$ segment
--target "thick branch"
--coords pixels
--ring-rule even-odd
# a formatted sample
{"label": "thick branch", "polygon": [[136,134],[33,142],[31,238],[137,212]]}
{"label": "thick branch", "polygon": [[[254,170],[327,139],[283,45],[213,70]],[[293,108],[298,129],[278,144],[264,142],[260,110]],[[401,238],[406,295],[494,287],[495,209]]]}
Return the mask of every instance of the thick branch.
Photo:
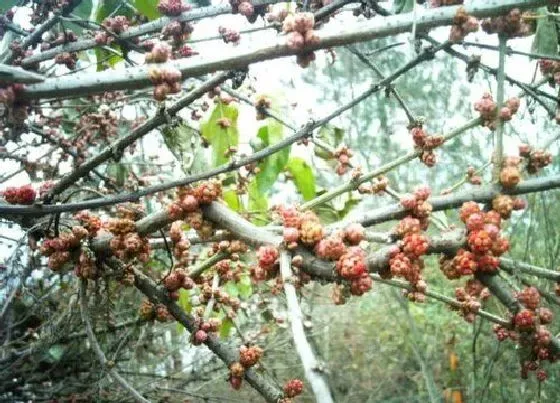
{"label": "thick branch", "polygon": [[[321,43],[298,52],[289,48],[282,37],[274,44],[258,47],[254,46],[243,49],[238,48],[205,57],[183,60],[169,63],[161,66],[169,65],[180,69],[184,78],[199,76],[214,71],[244,68],[253,63],[296,54],[300,52],[358,43],[410,31],[414,22],[411,13],[399,15],[391,16],[381,19],[374,19],[354,24],[345,31],[341,31],[339,26],[326,26],[321,32]],[[27,86],[19,95],[22,100],[74,96],[83,96],[103,91],[131,90],[151,86],[148,66],[129,68],[125,72],[108,71],[96,73],[80,73],[67,77],[49,79],[42,83]],[[469,14],[479,17],[500,15],[515,7],[523,9],[538,7],[546,4],[547,0],[487,0],[464,6]],[[459,6],[451,6],[422,11],[416,18],[416,26],[418,30],[426,30],[433,27],[451,24]]]}
{"label": "thick branch", "polygon": [[[143,35],[157,32],[173,21],[188,22],[230,13],[232,7],[228,4],[196,8],[177,17],[169,17],[165,16],[145,24],[135,27],[129,29],[118,36],[118,40],[129,40]],[[22,59],[22,66],[30,65],[53,58],[58,54],[66,52],[75,52],[90,49],[99,46],[94,39],[87,39],[58,46],[30,56]],[[255,0],[251,2],[254,6],[274,4],[280,2],[277,0]]]}
{"label": "thick branch", "polygon": [[328,403],[333,402],[330,392],[328,384],[322,372],[317,370],[317,362],[311,346],[307,340],[302,321],[303,315],[299,305],[296,290],[292,282],[293,273],[291,267],[291,256],[287,251],[283,250],[280,255],[280,268],[287,305],[288,315],[291,325],[293,341],[303,366],[306,378],[310,384],[317,402]]}
{"label": "thick branch", "polygon": [[[471,201],[475,201],[481,203],[491,202],[493,198],[500,194],[518,195],[560,188],[560,175],[554,175],[549,177],[528,179],[511,189],[502,189],[498,186],[490,185],[463,191],[452,195],[440,196],[436,196],[429,199],[434,211],[437,211],[460,207],[464,202]],[[399,204],[401,203],[396,203],[389,206],[382,207],[365,213],[358,221],[364,226],[368,226],[392,220],[403,218],[410,213]],[[346,222],[336,223],[336,227],[345,226]]]}
{"label": "thick branch", "polygon": [[[166,292],[155,284],[151,279],[139,271],[135,269],[135,286],[153,303],[161,303],[165,305],[169,313],[191,333],[197,332],[194,317],[188,314],[172,300],[168,296]],[[275,381],[252,368],[245,371],[245,378],[250,385],[265,398],[267,402],[275,403],[283,397],[283,393],[277,386]],[[215,335],[209,334],[205,345],[214,353],[228,366],[233,363],[239,361],[239,355],[238,351],[222,341]]]}

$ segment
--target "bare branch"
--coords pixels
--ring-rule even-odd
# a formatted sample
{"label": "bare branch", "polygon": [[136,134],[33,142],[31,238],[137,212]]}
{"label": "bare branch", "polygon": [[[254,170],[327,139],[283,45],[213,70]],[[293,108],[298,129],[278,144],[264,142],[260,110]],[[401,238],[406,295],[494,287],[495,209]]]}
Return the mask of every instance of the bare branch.
{"label": "bare branch", "polygon": [[296,290],[292,282],[293,273],[291,267],[291,255],[283,249],[280,254],[280,268],[286,300],[289,320],[290,320],[293,341],[303,366],[306,378],[310,384],[317,402],[329,403],[333,401],[327,381],[323,373],[318,369],[317,360],[309,343],[306,336],[303,325],[303,315],[299,305]]}
{"label": "bare branch", "polygon": [[86,327],[86,332],[90,343],[97,356],[99,361],[103,368],[108,370],[109,374],[127,391],[136,402],[145,403],[150,403],[150,401],[146,399],[125,380],[117,371],[113,366],[113,364],[108,362],[98,342],[93,330],[87,309],[87,280],[82,280],[80,288],[80,311],[82,319]]}

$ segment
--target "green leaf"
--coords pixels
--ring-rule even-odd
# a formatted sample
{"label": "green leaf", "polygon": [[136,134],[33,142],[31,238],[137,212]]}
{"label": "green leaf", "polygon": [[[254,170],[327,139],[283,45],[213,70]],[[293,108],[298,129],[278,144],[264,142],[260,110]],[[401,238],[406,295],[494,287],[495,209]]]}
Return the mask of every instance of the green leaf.
{"label": "green leaf", "polygon": [[239,198],[237,192],[233,190],[229,190],[222,193],[222,197],[224,201],[225,201],[229,208],[237,212],[240,211],[241,206]]}
{"label": "green leaf", "polygon": [[207,159],[197,131],[189,126],[182,124],[174,126],[168,126],[161,131],[166,145],[171,152],[180,163],[183,171],[187,174],[191,175],[203,172],[208,167]]}
{"label": "green leaf", "polygon": [[239,297],[242,299],[247,299],[251,297],[253,293],[252,286],[251,278],[247,275],[243,275],[237,284],[237,288],[239,292]]}
{"label": "green leaf", "polygon": [[219,336],[222,340],[223,339],[228,337],[234,325],[233,321],[230,317],[225,317],[222,321],[219,330]]}
{"label": "green leaf", "polygon": [[[178,303],[179,305],[186,313],[190,313],[192,309],[191,301],[190,300],[190,291],[182,288],[180,289],[179,290],[179,296]],[[184,330],[184,326],[177,322],[176,329],[178,333],[182,333]]]}
{"label": "green leaf", "polygon": [[125,183],[128,175],[128,171],[127,167],[123,164],[119,163],[108,164],[107,171],[107,175],[115,179],[117,186],[123,186]]}
{"label": "green leaf", "polygon": [[66,349],[65,345],[59,344],[53,344],[48,350],[46,354],[45,360],[51,363],[55,363],[60,361]]}
{"label": "green leaf", "polygon": [[[231,104],[227,105],[221,102],[219,102],[214,109],[208,121],[201,125],[201,134],[212,147],[212,167],[214,167],[227,163],[230,157],[225,155],[226,150],[231,146],[237,146],[239,141],[239,135],[237,127],[238,110],[236,105]],[[228,119],[230,126],[225,128],[219,123],[221,119]]]}
{"label": "green leaf", "polygon": [[[326,144],[336,149],[342,141],[344,134],[344,130],[329,124],[327,124],[320,129],[316,135],[316,138]],[[329,159],[333,157],[328,151],[323,148],[316,146],[314,149],[314,154],[319,157],[325,159]]]}
{"label": "green leaf", "polygon": [[[133,15],[133,10],[129,7],[126,6],[126,2],[119,0],[101,0],[99,3],[95,13],[95,21],[100,24],[108,17],[114,15],[122,15],[131,18]],[[97,71],[105,70],[107,68],[112,67],[117,63],[123,60],[123,58],[113,52],[100,48],[96,48],[95,53],[97,61]],[[119,45],[114,43],[110,47],[123,54],[123,51]]]}
{"label": "green leaf", "polygon": [[157,6],[160,0],[134,0],[134,5],[139,12],[145,16],[150,20],[154,20],[162,16],[158,10],[157,11]]}
{"label": "green leaf", "polygon": [[[547,17],[545,18],[539,18],[537,22],[537,26],[531,50],[534,53],[549,55],[558,55],[558,34],[555,20],[551,17]],[[544,7],[539,10],[539,14],[546,14],[548,8]]]}
{"label": "green leaf", "polygon": [[[73,14],[77,16],[83,20],[89,20],[91,15],[92,7],[92,0],[82,0],[78,6],[74,9]],[[84,28],[78,25],[74,24],[72,29],[75,33],[79,35],[83,32]]]}
{"label": "green leaf", "polygon": [[1,5],[0,3],[0,12],[4,13],[6,11],[17,5],[19,2],[19,0],[3,0],[2,3]]}
{"label": "green leaf", "polygon": [[268,217],[267,213],[268,207],[268,203],[266,197],[258,190],[258,186],[256,181],[252,181],[248,187],[248,207],[249,211],[253,212],[258,211],[258,213],[251,214],[251,222],[258,226],[262,226],[268,224]]}
{"label": "green leaf", "polygon": [[291,173],[294,182],[298,190],[306,201],[315,197],[316,193],[315,177],[311,167],[302,158],[294,157],[289,160],[286,169]]}
{"label": "green leaf", "polygon": [[394,3],[393,8],[393,12],[396,14],[411,12],[413,10],[414,6],[414,1],[416,0],[395,0]]}
{"label": "green leaf", "polygon": [[337,211],[332,207],[328,205],[322,205],[317,207],[313,210],[317,215],[323,224],[327,225],[336,222],[340,220],[340,217]]}
{"label": "green leaf", "polygon": [[235,282],[231,281],[228,281],[222,288],[230,297],[237,298],[239,294],[239,291]]}
{"label": "green leaf", "polygon": [[[256,176],[257,186],[260,192],[267,194],[277,180],[279,174],[284,168],[289,159],[290,149],[289,147],[285,147],[280,151],[265,158],[259,165],[260,172]],[[268,146],[277,143],[283,139],[283,126],[277,121],[269,118],[266,126],[262,126],[259,130],[257,136],[262,142],[263,146]]]}

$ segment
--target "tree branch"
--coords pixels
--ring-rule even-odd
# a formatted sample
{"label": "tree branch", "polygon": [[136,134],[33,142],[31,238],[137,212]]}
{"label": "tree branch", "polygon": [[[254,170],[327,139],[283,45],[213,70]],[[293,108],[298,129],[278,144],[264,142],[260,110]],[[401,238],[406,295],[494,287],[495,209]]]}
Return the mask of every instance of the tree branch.
{"label": "tree branch", "polygon": [[[195,319],[169,298],[166,292],[161,287],[157,287],[155,283],[148,277],[136,269],[134,269],[135,281],[135,286],[153,303],[160,303],[164,304],[171,315],[191,333],[196,332]],[[283,397],[283,393],[274,380],[262,373],[251,368],[246,370],[244,376],[248,383],[269,402],[275,403]],[[233,363],[239,361],[239,352],[227,344],[223,342],[215,335],[209,334],[205,345],[224,362],[228,366]]]}
{"label": "tree branch", "polygon": [[295,347],[303,366],[306,378],[310,384],[317,402],[326,403],[333,402],[327,381],[324,376],[318,369],[317,361],[313,352],[312,348],[307,339],[305,333],[302,320],[303,316],[298,301],[296,290],[292,282],[293,273],[291,267],[291,255],[283,249],[280,254],[280,268],[287,305],[287,312],[291,325],[292,335]]}
{"label": "tree branch", "polygon": [[[342,32],[339,26],[325,26],[320,35],[321,41],[317,46],[309,46],[302,50],[298,51],[289,48],[282,37],[276,43],[259,47],[254,46],[243,49],[238,48],[201,58],[182,60],[163,64],[159,67],[175,67],[182,71],[184,78],[198,76],[216,71],[244,68],[253,63],[320,49],[367,41],[410,31],[413,21],[410,13],[391,16],[381,19],[374,19],[358,23]],[[99,92],[141,88],[151,86],[149,75],[149,66],[128,68],[125,72],[108,71],[95,73],[80,73],[68,77],[47,79],[43,83],[28,85],[18,96],[22,100],[58,97],[83,96]],[[500,15],[515,7],[522,9],[533,8],[547,4],[547,0],[491,0],[463,6],[469,14],[478,17],[486,17]],[[425,30],[438,26],[451,24],[459,6],[451,6],[423,11],[418,17],[416,22],[418,30]]]}

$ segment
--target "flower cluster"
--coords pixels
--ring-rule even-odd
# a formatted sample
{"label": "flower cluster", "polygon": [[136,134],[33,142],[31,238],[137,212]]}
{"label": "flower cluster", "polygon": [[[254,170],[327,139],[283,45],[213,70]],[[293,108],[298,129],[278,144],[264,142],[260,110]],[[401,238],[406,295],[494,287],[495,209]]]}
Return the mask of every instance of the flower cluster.
{"label": "flower cluster", "polygon": [[526,169],[529,174],[535,174],[541,169],[551,164],[552,162],[552,154],[543,150],[536,149],[532,149],[528,144],[523,144],[519,146],[519,154],[526,162]]}
{"label": "flower cluster", "polygon": [[[292,15],[288,15],[283,22],[283,31],[287,33],[286,40],[287,46],[291,49],[296,50],[300,50],[307,45],[316,45],[321,41],[313,29],[315,24],[314,15],[308,12],[294,14]],[[315,55],[312,51],[298,54],[297,59],[297,63],[302,67],[306,67],[315,59]]]}
{"label": "flower cluster", "polygon": [[539,381],[544,381],[547,377],[546,370],[542,367],[545,361],[553,362],[558,358],[551,345],[551,340],[553,336],[546,326],[552,322],[553,316],[552,312],[547,308],[540,306],[541,298],[538,290],[534,287],[526,287],[516,295],[517,299],[524,308],[519,310],[512,318],[511,328],[507,328],[497,325],[494,326],[494,331],[499,341],[503,341],[509,338],[519,344],[522,356],[521,377],[527,379],[529,371],[536,371],[536,376]]}
{"label": "flower cluster", "polygon": [[179,16],[183,12],[190,11],[192,7],[188,4],[184,4],[182,0],[160,0],[157,8],[160,13],[167,16]]}
{"label": "flower cluster", "polygon": [[142,301],[139,310],[139,314],[140,318],[146,321],[151,321],[156,320],[160,322],[167,322],[173,320],[173,318],[167,309],[165,305],[161,304],[155,305],[146,299]]}
{"label": "flower cluster", "polygon": [[494,204],[494,209],[487,212],[482,211],[477,203],[471,201],[463,204],[460,210],[460,218],[466,224],[467,238],[467,249],[461,248],[453,258],[442,257],[440,261],[440,267],[443,273],[450,279],[473,275],[476,272],[494,272],[498,270],[499,262],[499,257],[509,249],[509,241],[500,235],[500,230],[502,218],[504,218],[500,212],[502,206],[498,206],[501,202]]}
{"label": "flower cluster", "polygon": [[263,120],[268,116],[266,112],[271,106],[271,100],[267,97],[263,95],[261,95],[256,98],[254,105],[256,110],[256,119],[259,120]]}
{"label": "flower cluster", "polygon": [[10,204],[22,204],[29,205],[34,203],[36,197],[36,193],[32,186],[28,184],[18,187],[8,187],[3,191],[3,196],[6,202]]}
{"label": "flower cluster", "polygon": [[250,368],[256,365],[262,356],[264,351],[258,346],[253,346],[241,345],[239,349],[239,361],[233,363],[229,365],[230,372],[229,381],[232,387],[236,390],[240,388],[242,384],[242,380],[246,369]]}
{"label": "flower cluster", "polygon": [[505,121],[511,120],[512,116],[518,111],[520,104],[519,98],[514,97],[507,100],[504,106],[499,110],[490,93],[484,93],[481,99],[475,102],[474,107],[475,111],[479,112],[482,119],[482,125],[489,128],[491,130],[496,130],[498,119]]}
{"label": "flower cluster", "polygon": [[110,32],[100,31],[96,32],[94,38],[97,45],[109,45],[114,42],[115,38],[111,33],[118,35],[128,30],[130,23],[126,16],[117,16],[113,17],[108,17],[102,22],[102,26]]}
{"label": "flower cluster", "polygon": [[432,167],[437,163],[437,157],[433,150],[443,144],[444,140],[443,136],[427,135],[423,128],[424,127],[420,124],[410,130],[415,146],[422,151],[418,158],[427,166]]}
{"label": "flower cluster", "polygon": [[384,176],[380,176],[369,182],[365,182],[360,184],[358,188],[358,192],[362,194],[379,194],[385,192],[387,188],[388,184],[388,178]]}
{"label": "flower cluster", "polygon": [[524,16],[518,8],[514,8],[506,15],[484,19],[481,24],[483,31],[489,34],[503,34],[510,38],[529,35],[531,32],[531,26],[524,21]]}
{"label": "flower cluster", "polygon": [[162,101],[165,100],[168,94],[177,93],[181,91],[181,81],[182,75],[179,69],[173,68],[166,68],[162,69],[158,68],[151,68],[149,72],[150,79],[154,85],[153,97],[158,101]]}
{"label": "flower cluster", "polygon": [[170,38],[174,45],[182,44],[184,41],[189,39],[191,34],[194,29],[192,25],[188,22],[173,21],[163,27],[161,32],[164,39]]}
{"label": "flower cluster", "polygon": [[464,287],[459,287],[455,289],[456,300],[460,302],[461,306],[457,309],[462,317],[469,323],[473,323],[476,313],[480,310],[481,302],[486,300],[491,296],[489,291],[478,279],[468,279]]}
{"label": "flower cluster", "polygon": [[240,40],[240,35],[239,31],[231,29],[226,27],[220,26],[218,29],[219,34],[221,35],[223,40],[225,43],[229,43],[238,44]]}
{"label": "flower cluster", "polygon": [[163,63],[167,61],[172,55],[172,50],[171,46],[164,42],[157,42],[155,43],[150,43],[150,49],[148,53],[146,53],[145,58],[146,63]]}
{"label": "flower cluster", "polygon": [[342,145],[336,149],[334,153],[334,157],[339,161],[336,167],[336,173],[340,176],[344,175],[348,170],[351,165],[350,160],[353,154],[351,150],[345,145]]}
{"label": "flower cluster", "polygon": [[473,33],[479,31],[479,25],[478,21],[475,16],[469,16],[465,9],[462,7],[457,10],[457,11],[454,17],[453,22],[449,36],[449,40],[453,42],[458,42],[463,40],[469,33]]}
{"label": "flower cluster", "polygon": [[125,260],[131,260],[136,258],[142,262],[146,262],[149,258],[149,254],[150,250],[148,240],[140,236],[136,231],[136,221],[144,214],[140,205],[129,204],[119,206],[117,210],[117,218],[111,219],[105,223],[105,227],[114,235],[110,242],[110,247],[114,255],[119,258]]}

